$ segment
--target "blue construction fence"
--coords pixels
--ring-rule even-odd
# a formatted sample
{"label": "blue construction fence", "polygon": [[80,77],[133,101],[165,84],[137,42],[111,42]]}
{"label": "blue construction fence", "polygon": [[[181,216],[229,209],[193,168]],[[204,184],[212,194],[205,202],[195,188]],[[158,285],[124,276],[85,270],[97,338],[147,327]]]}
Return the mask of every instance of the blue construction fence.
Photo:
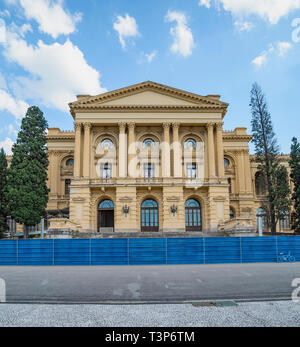
{"label": "blue construction fence", "polygon": [[135,239],[126,238],[122,239],[63,239],[27,240],[6,240],[0,241],[0,265],[34,265],[38,266],[81,265],[135,265],[200,264],[241,263],[279,262],[281,255],[292,255],[296,261],[300,261],[300,236],[272,236],[268,237],[244,237],[222,238],[169,238]]}

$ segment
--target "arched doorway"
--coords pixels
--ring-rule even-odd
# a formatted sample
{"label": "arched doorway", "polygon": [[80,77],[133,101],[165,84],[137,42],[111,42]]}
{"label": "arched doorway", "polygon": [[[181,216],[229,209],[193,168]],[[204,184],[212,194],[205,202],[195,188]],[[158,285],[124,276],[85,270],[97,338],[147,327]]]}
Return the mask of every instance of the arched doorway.
{"label": "arched doorway", "polygon": [[104,200],[99,204],[98,211],[98,231],[101,232],[113,232],[114,230],[114,203],[110,200]]}
{"label": "arched doorway", "polygon": [[190,199],[186,201],[185,206],[185,215],[186,231],[201,231],[202,229],[202,223],[201,206],[199,202],[194,199]]}
{"label": "arched doorway", "polygon": [[257,211],[256,215],[257,223],[257,230],[260,236],[262,236],[264,231],[267,231],[268,227],[267,217],[267,213],[263,208],[259,208]]}
{"label": "arched doorway", "polygon": [[158,204],[155,200],[149,199],[143,202],[141,206],[141,231],[144,232],[158,232],[159,230],[159,221]]}

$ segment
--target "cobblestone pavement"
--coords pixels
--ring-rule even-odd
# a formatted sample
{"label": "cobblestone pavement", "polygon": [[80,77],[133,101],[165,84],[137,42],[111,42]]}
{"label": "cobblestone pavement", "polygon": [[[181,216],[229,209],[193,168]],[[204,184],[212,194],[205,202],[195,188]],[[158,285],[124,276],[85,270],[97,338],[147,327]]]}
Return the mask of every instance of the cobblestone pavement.
{"label": "cobblestone pavement", "polygon": [[205,306],[194,306],[190,304],[138,305],[48,305],[26,304],[0,304],[0,327],[30,327],[34,326],[45,327],[65,326],[84,327],[198,327],[213,327],[217,326],[222,327],[245,327],[249,326],[266,327],[273,326],[280,327],[287,326],[300,327],[300,304],[296,304],[291,301],[274,301],[270,302],[262,302],[240,303],[236,306],[225,307]]}

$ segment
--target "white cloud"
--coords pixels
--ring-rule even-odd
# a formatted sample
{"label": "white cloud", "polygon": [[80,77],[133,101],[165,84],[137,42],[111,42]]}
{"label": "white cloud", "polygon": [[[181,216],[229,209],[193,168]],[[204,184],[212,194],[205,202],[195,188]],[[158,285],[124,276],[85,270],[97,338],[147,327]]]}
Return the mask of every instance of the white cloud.
{"label": "white cloud", "polygon": [[9,30],[11,33],[15,33],[23,37],[25,37],[25,34],[28,32],[33,32],[31,25],[28,23],[26,23],[19,27],[15,23],[11,23],[9,26]]}
{"label": "white cloud", "polygon": [[76,30],[76,23],[80,21],[83,16],[79,13],[71,14],[63,8],[63,0],[56,0],[58,1],[50,0],[17,0],[23,8],[26,18],[30,20],[32,19],[38,22],[40,31],[50,35],[55,39],[60,35],[68,35],[72,33]]}
{"label": "white cloud", "polygon": [[155,57],[156,57],[157,53],[158,52],[154,51],[153,52],[149,54],[145,54],[145,56],[148,62],[151,63]]}
{"label": "white cloud", "polygon": [[234,24],[238,31],[242,32],[245,31],[251,31],[254,26],[253,23],[245,21],[235,21]]}
{"label": "white cloud", "polygon": [[11,139],[7,137],[4,141],[0,141],[0,149],[3,148],[7,156],[8,155],[12,155],[12,147],[14,143]]}
{"label": "white cloud", "polygon": [[106,91],[100,84],[100,75],[98,71],[88,65],[83,54],[77,46],[73,45],[71,41],[67,40],[64,44],[59,43],[47,44],[40,40],[36,46],[30,45],[23,39],[15,33],[9,33],[9,37],[4,47],[4,55],[10,61],[18,63],[21,67],[31,75],[28,77],[15,77],[14,88],[15,92],[23,98],[34,100],[46,106],[57,108],[64,111],[68,111],[68,103],[75,100],[76,94],[98,94]]}
{"label": "white cloud", "polygon": [[172,11],[168,11],[168,12],[165,18],[167,22],[176,22],[176,26],[172,27],[170,30],[171,35],[174,37],[174,42],[171,47],[171,50],[175,53],[177,53],[185,57],[192,55],[192,50],[195,46],[193,35],[191,29],[187,25],[187,19],[185,15],[181,12]]}
{"label": "white cloud", "polygon": [[0,17],[8,17],[9,19],[10,15],[10,12],[6,9],[2,11],[0,11]]}
{"label": "white cloud", "polygon": [[256,15],[264,19],[269,21],[271,24],[275,24],[284,16],[295,10],[300,8],[300,0],[200,0],[199,5],[204,7],[210,8],[213,3],[218,9],[222,3],[224,10],[229,11],[235,16],[241,16]]}
{"label": "white cloud", "polygon": [[0,89],[0,111],[7,111],[14,115],[15,117],[20,119],[21,118],[25,115],[27,110],[29,106],[27,103],[21,100],[15,100],[7,91]]}
{"label": "white cloud", "polygon": [[288,42],[278,42],[277,44],[278,46],[279,54],[281,57],[287,54],[288,51],[292,48],[292,44]]}
{"label": "white cloud", "polygon": [[266,64],[271,54],[275,53],[281,57],[282,57],[287,54],[288,51],[292,48],[292,44],[288,42],[278,42],[276,46],[276,51],[273,45],[270,45],[269,49],[261,53],[261,55],[255,58],[252,62],[255,65],[259,68]]}
{"label": "white cloud", "polygon": [[119,15],[113,25],[114,30],[118,32],[119,38],[121,44],[123,49],[127,48],[126,47],[126,44],[125,39],[132,37],[136,37],[140,35],[138,30],[138,26],[134,17],[130,17],[127,13],[124,17],[120,16]]}

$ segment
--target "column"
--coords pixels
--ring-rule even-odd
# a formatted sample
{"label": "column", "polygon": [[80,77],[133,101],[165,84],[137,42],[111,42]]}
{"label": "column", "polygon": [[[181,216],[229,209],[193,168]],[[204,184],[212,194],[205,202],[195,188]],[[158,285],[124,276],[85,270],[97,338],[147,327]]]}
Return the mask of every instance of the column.
{"label": "column", "polygon": [[84,146],[83,165],[83,175],[85,178],[89,178],[90,176],[90,157],[91,137],[91,123],[84,123]]}
{"label": "column", "polygon": [[244,161],[245,179],[245,187],[247,192],[250,193],[252,192],[252,187],[251,170],[250,161],[249,150],[246,149],[243,151],[244,155]]}
{"label": "column", "polygon": [[215,164],[215,158],[214,139],[214,123],[209,123],[207,124],[208,138],[208,153],[209,171],[209,177],[215,177],[216,173]]}
{"label": "column", "polygon": [[80,123],[75,123],[75,142],[74,161],[74,177],[77,178],[81,177],[81,134],[82,124]]}
{"label": "column", "polygon": [[119,177],[124,178],[125,178],[127,173],[126,170],[126,149],[127,145],[126,140],[126,123],[119,123],[119,156],[118,160],[119,170]]}
{"label": "column", "polygon": [[218,175],[219,177],[223,177],[225,176],[224,163],[224,158],[223,139],[223,129],[222,131],[223,123],[221,122],[216,124],[216,136],[217,144],[217,153],[218,171]]}
{"label": "column", "polygon": [[164,135],[163,149],[162,158],[162,175],[165,179],[166,178],[170,177],[170,123],[163,123]]}
{"label": "column", "polygon": [[135,124],[134,122],[130,122],[128,125],[129,132],[128,139],[128,176],[131,177],[137,177],[136,158],[136,149],[135,130]]}
{"label": "column", "polygon": [[174,177],[180,178],[181,176],[182,178],[182,158],[181,145],[179,141],[179,131],[180,123],[174,123],[172,124],[173,132],[173,154],[174,152],[173,161],[173,169]]}
{"label": "column", "polygon": [[54,150],[52,158],[53,162],[53,167],[52,184],[52,194],[56,196],[58,195],[58,189],[60,181],[60,175],[58,162],[60,155],[60,153]]}

